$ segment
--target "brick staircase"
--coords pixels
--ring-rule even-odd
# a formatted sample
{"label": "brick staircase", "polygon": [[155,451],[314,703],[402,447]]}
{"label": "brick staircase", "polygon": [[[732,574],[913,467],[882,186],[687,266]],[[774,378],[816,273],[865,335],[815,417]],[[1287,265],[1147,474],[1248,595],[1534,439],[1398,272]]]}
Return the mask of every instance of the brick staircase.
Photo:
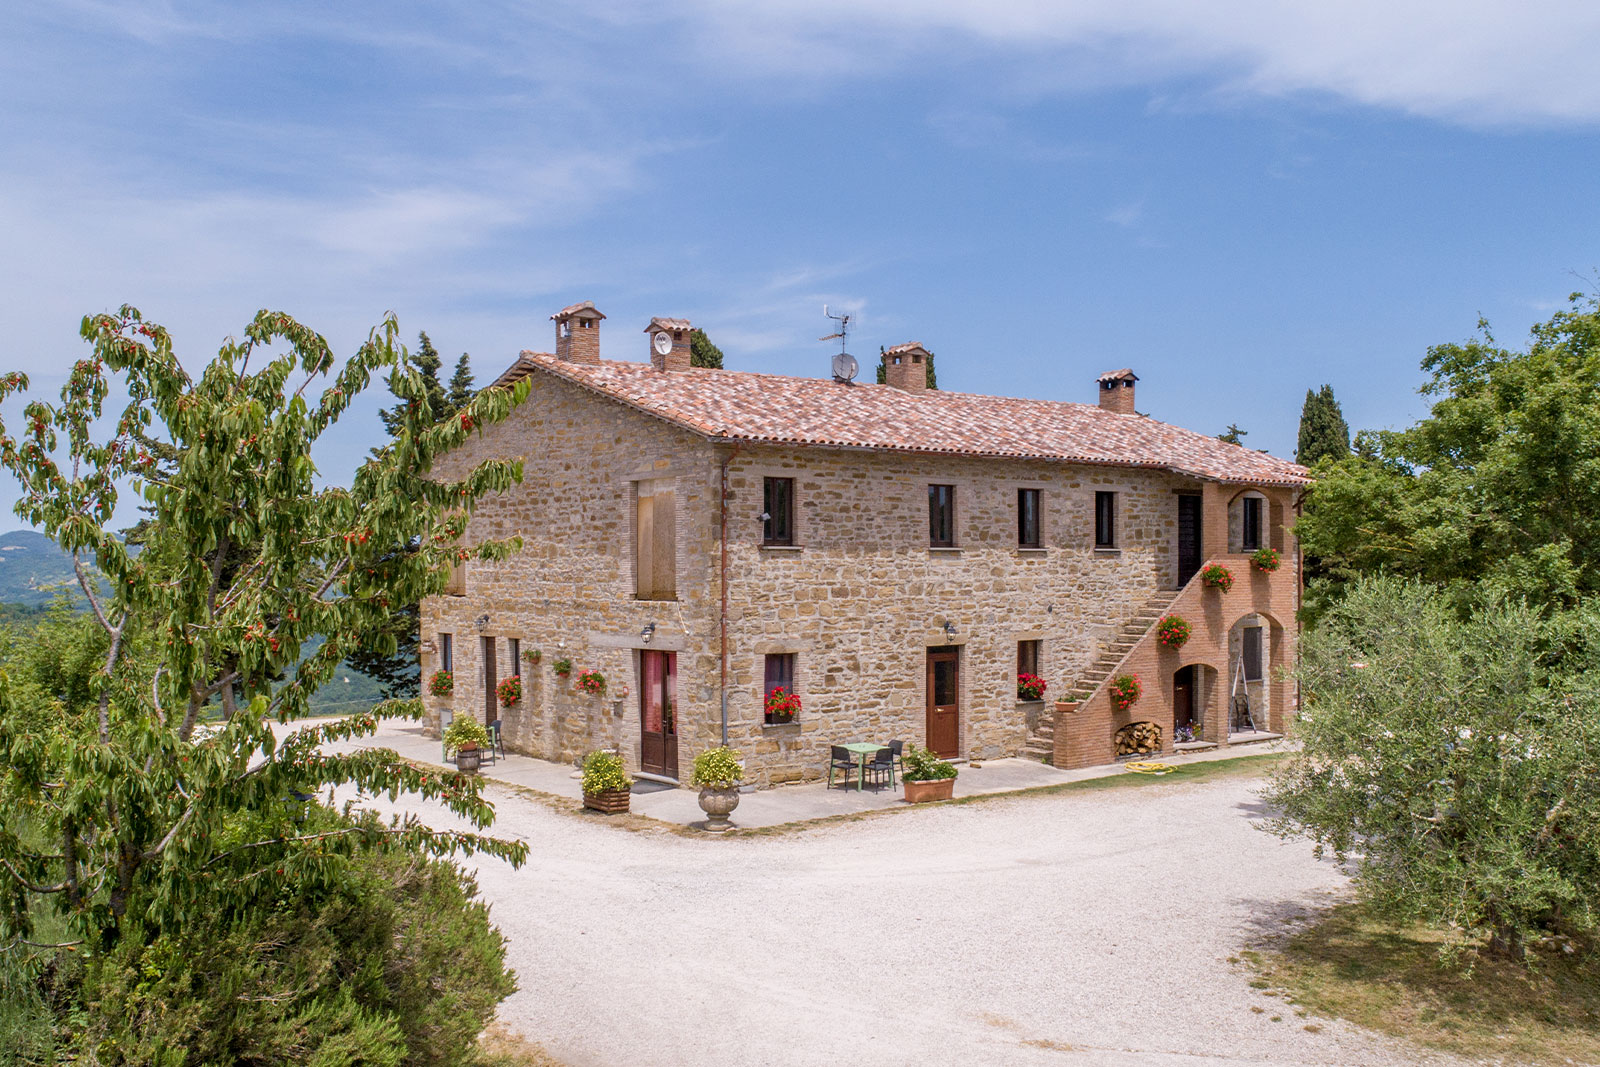
{"label": "brick staircase", "polygon": [[1019,755],[1048,763],[1053,759],[1055,722],[1053,700],[1086,700],[1105,684],[1117,666],[1163,615],[1180,590],[1162,591],[1145,602],[1132,617],[1126,620],[1116,635],[1102,650],[1100,655],[1074,682],[1051,700],[1037,727],[1032,731]]}

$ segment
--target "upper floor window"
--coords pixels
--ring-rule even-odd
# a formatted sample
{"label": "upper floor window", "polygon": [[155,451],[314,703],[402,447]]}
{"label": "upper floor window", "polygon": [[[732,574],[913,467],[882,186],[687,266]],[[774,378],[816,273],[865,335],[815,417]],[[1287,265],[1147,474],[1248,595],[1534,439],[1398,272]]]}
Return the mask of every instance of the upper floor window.
{"label": "upper floor window", "polygon": [[1243,551],[1252,552],[1262,547],[1261,533],[1262,529],[1262,498],[1246,496],[1241,500],[1241,546]]}
{"label": "upper floor window", "polygon": [[508,652],[510,661],[509,674],[521,676],[520,638],[508,638]]}
{"label": "upper floor window", "polygon": [[444,591],[446,595],[464,596],[466,592],[466,565],[464,561],[456,561],[452,566],[449,580]]}
{"label": "upper floor window", "polygon": [[931,547],[952,547],[955,543],[955,485],[929,484],[929,526]]}
{"label": "upper floor window", "polygon": [[636,484],[635,561],[636,595],[637,599],[671,600],[676,598],[675,585],[676,548],[674,491],[670,483],[659,481],[641,481]]}
{"label": "upper floor window", "polygon": [[1117,493],[1110,491],[1096,491],[1095,496],[1095,548],[1107,548],[1116,546],[1116,503]]}
{"label": "upper floor window", "polygon": [[449,633],[439,633],[440,664],[442,670],[453,671],[453,635]]}
{"label": "upper floor window", "polygon": [[770,545],[792,545],[794,540],[793,505],[793,478],[766,477],[763,484],[763,543]]}
{"label": "upper floor window", "polygon": [[1018,522],[1018,546],[1025,548],[1036,548],[1041,546],[1041,533],[1040,510],[1041,491],[1036,488],[1020,488],[1018,492],[1017,518]]}

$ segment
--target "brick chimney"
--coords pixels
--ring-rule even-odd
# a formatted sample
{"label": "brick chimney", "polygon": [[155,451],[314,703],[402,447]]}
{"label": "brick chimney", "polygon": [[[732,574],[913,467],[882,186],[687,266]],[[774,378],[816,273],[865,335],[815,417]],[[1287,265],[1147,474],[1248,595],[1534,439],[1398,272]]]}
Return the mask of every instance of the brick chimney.
{"label": "brick chimney", "polygon": [[930,354],[918,341],[890,347],[884,351],[885,383],[893,387],[912,393],[920,393],[926,391],[927,367]]}
{"label": "brick chimney", "polygon": [[654,317],[645,331],[649,335],[651,363],[654,369],[660,371],[687,371],[692,368],[691,355],[691,324],[688,320]]}
{"label": "brick chimney", "polygon": [[599,342],[599,323],[606,317],[596,309],[592,301],[585,301],[565,308],[551,317],[556,324],[556,356],[563,361],[585,364],[597,364],[601,362]]}
{"label": "brick chimney", "polygon": [[1098,400],[1100,408],[1119,414],[1135,415],[1135,384],[1137,377],[1130,369],[1124,368],[1098,376],[1099,394]]}

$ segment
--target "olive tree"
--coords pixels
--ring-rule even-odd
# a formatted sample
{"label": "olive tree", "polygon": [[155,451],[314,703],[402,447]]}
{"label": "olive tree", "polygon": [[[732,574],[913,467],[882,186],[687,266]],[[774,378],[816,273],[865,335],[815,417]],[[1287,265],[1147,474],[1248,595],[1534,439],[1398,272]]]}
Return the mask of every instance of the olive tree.
{"label": "olive tree", "polygon": [[[295,892],[357,850],[398,849],[438,856],[481,851],[521,863],[526,847],[467,831],[434,832],[413,819],[360,820],[329,827],[272,817],[300,799],[336,785],[436,799],[483,831],[493,814],[470,778],[413,767],[386,749],[327,755],[326,743],[372,732],[381,716],[420,716],[420,701],[386,701],[367,712],[277,736],[271,719],[289,723],[307,714],[309,697],[397,605],[443,590],[451,566],[470,554],[459,540],[476,501],[521,479],[518,465],[488,461],[455,482],[429,477],[434,457],[509,414],[527,387],[483,390],[452,419],[434,424],[423,379],[401,356],[394,320],[385,320],[341,367],[323,338],[284,314],[263,311],[195,377],[180,366],[167,331],[127,307],[84,319],[81,333],[93,352],[74,366],[58,402],[28,401],[20,427],[0,424],[0,462],[22,485],[17,512],[72,553],[92,617],[105,634],[105,651],[87,685],[89,707],[44,729],[0,687],[0,937],[27,938],[37,909],[54,908],[76,937],[107,948],[134,918],[148,937],[179,928],[193,908],[241,906]],[[390,390],[405,403],[393,441],[355,471],[348,487],[317,487],[313,448],[373,376],[386,370]],[[108,528],[123,491],[140,494],[148,515],[137,552]],[[141,440],[169,441],[177,462],[159,465]],[[489,541],[469,550],[481,558],[503,558],[515,544]],[[28,387],[24,374],[0,377],[0,400]],[[272,832],[240,838],[238,828],[266,821]],[[97,587],[84,563],[92,554],[108,588]]]}
{"label": "olive tree", "polygon": [[1382,913],[1454,928],[1469,937],[1486,937],[1494,951],[1520,957],[1528,935],[1550,928],[1592,933],[1600,916],[1600,639],[1600,616],[1593,611],[1550,617],[1531,607],[1499,600],[1463,617],[1446,593],[1422,583],[1383,578],[1358,580],[1303,639],[1300,678],[1306,698],[1296,730],[1303,749],[1273,776],[1267,795],[1284,812],[1275,829],[1287,835],[1303,835],[1355,864],[1357,888]]}

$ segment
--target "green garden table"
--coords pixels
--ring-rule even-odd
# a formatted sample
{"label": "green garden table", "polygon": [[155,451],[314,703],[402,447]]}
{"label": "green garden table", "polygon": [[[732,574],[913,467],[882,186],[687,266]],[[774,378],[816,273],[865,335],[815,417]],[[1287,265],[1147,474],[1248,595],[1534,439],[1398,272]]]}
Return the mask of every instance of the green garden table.
{"label": "green garden table", "polygon": [[888,748],[889,745],[869,743],[852,743],[840,746],[856,755],[858,766],[858,792],[864,791],[865,767],[868,758],[881,750]]}

